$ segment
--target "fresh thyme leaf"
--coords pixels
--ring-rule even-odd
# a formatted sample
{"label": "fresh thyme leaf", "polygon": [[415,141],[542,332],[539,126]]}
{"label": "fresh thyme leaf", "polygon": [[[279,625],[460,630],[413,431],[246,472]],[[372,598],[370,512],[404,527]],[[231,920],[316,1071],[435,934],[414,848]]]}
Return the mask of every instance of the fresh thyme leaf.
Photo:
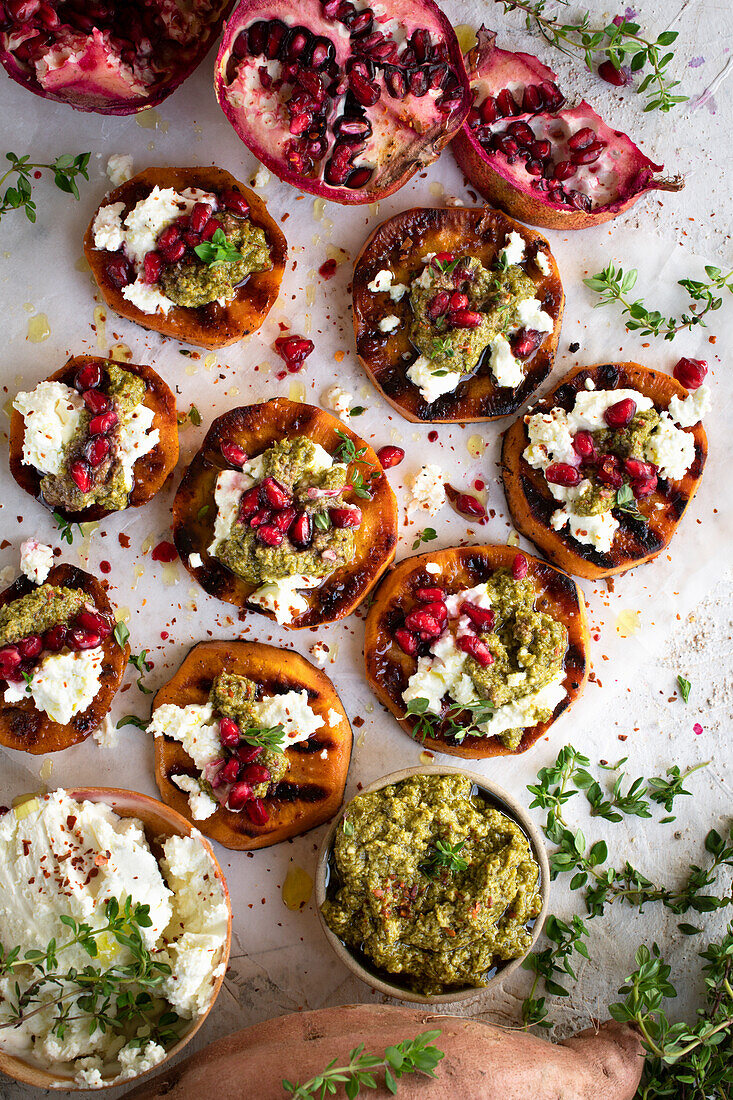
{"label": "fresh thyme leaf", "polygon": [[369,1089],[377,1088],[375,1072],[383,1069],[387,1090],[394,1095],[398,1088],[397,1082],[403,1075],[416,1073],[435,1078],[435,1068],[444,1056],[443,1052],[434,1045],[441,1033],[439,1029],[419,1033],[414,1039],[408,1039],[387,1048],[381,1057],[366,1053],[363,1042],[350,1051],[348,1063],[343,1066],[336,1066],[337,1058],[328,1063],[324,1070],[303,1084],[282,1079],[283,1089],[297,1100],[307,1100],[311,1097],[317,1097],[322,1100],[328,1095],[335,1095],[342,1084],[348,1100],[352,1100],[360,1095],[362,1087]]}
{"label": "fresh thyme leaf", "polygon": [[336,434],[341,441],[336,453],[343,462],[347,464],[361,460],[366,453],[366,447],[360,448],[358,452],[353,441],[342,429],[337,429]]}
{"label": "fresh thyme leaf", "polygon": [[187,413],[183,412],[179,412],[177,416],[177,421],[179,426],[184,425],[188,419],[194,426],[200,426],[202,422],[201,415],[197,407],[192,403]]}
{"label": "fresh thyme leaf", "polygon": [[313,514],[314,525],[321,530],[328,530],[330,527],[330,521],[326,512],[317,512]]}
{"label": "fresh thyme leaf", "polygon": [[118,729],[122,728],[127,725],[132,725],[141,730],[146,730],[148,723],[136,716],[131,714],[129,714],[122,717],[117,723],[115,728]]}
{"label": "fresh thyme leaf", "polygon": [[428,877],[436,877],[441,868],[446,868],[450,873],[467,870],[468,862],[460,854],[466,843],[465,839],[453,845],[441,839],[437,839],[427,861],[421,868]]}
{"label": "fresh thyme leaf", "polygon": [[419,697],[408,702],[405,714],[406,717],[412,717],[416,719],[413,725],[413,733],[424,742],[427,737],[431,737],[435,734],[436,724],[436,717],[428,714],[429,701],[427,698]]}
{"label": "fresh thyme leaf", "polygon": [[677,675],[677,682],[682,700],[686,703],[688,702],[691,689],[691,683],[680,675]]}
{"label": "fresh thyme leaf", "polygon": [[636,499],[629,484],[625,483],[616,491],[615,507],[622,512],[630,516],[644,524],[648,523],[647,518],[639,511]]}
{"label": "fresh thyme leaf", "polygon": [[413,550],[417,549],[422,543],[426,543],[437,539],[437,534],[435,530],[428,527],[421,532],[420,531],[412,545]]}
{"label": "fresh thyme leaf", "polygon": [[22,671],[22,675],[26,683],[26,693],[31,693],[31,687],[33,679],[33,675],[25,671]]}
{"label": "fresh thyme leaf", "polygon": [[362,415],[366,410],[366,408],[362,406],[355,406],[349,410],[349,416],[353,417]]}
{"label": "fresh thyme leaf", "polygon": [[272,727],[251,727],[241,731],[241,738],[249,745],[262,747],[276,753],[281,754],[285,752],[286,740],[283,726],[279,724]]}
{"label": "fresh thyme leaf", "polygon": [[[55,521],[60,532],[60,537],[62,541],[66,541],[70,546],[73,542],[73,538],[72,523],[68,521],[59,513],[54,511],[52,514]],[[80,524],[76,524],[80,534],[84,535]]]}
{"label": "fresh thyme leaf", "polygon": [[89,152],[77,155],[65,154],[58,157],[51,163],[31,163],[29,154],[20,157],[10,152],[5,155],[11,166],[0,176],[0,187],[13,175],[18,176],[15,185],[8,186],[0,203],[0,217],[11,210],[24,208],[27,219],[34,224],[36,220],[36,207],[32,199],[31,173],[37,170],[53,172],[55,187],[79,200],[77,177],[81,176],[88,180]]}
{"label": "fresh thyme leaf", "polygon": [[242,255],[228,240],[222,228],[218,228],[214,233],[210,240],[194,246],[195,253],[202,261],[210,266],[223,263],[236,263],[243,259]]}
{"label": "fresh thyme leaf", "polygon": [[120,648],[124,648],[130,636],[130,632],[125,623],[123,622],[117,622],[113,631],[113,635]]}
{"label": "fresh thyme leaf", "polygon": [[144,649],[138,654],[131,654],[128,659],[128,664],[131,665],[139,671],[142,675],[136,681],[138,689],[145,694],[153,694],[152,690],[144,685],[143,680],[143,674],[151,670],[153,666],[152,663],[146,660],[148,651]]}
{"label": "fresh thyme leaf", "polygon": [[511,266],[506,255],[502,249],[497,255],[494,262],[494,268],[500,272],[507,272]]}
{"label": "fresh thyme leaf", "polygon": [[197,519],[200,521],[208,514],[212,507],[208,504],[201,507],[198,511],[197,515]]}

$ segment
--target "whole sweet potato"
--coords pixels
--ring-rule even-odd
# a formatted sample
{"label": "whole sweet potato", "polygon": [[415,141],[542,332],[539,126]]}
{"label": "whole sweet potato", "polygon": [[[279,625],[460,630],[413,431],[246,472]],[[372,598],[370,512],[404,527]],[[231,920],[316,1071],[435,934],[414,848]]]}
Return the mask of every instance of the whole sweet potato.
{"label": "whole sweet potato", "polygon": [[[417,1074],[401,1077],[398,1090],[400,1100],[633,1100],[644,1064],[640,1039],[631,1027],[610,1021],[554,1045],[533,1035],[454,1016],[440,1016],[428,1011],[381,1005],[354,1005],[288,1015],[260,1023],[216,1042],[129,1093],[126,1100],[197,1100],[214,1094],[234,1100],[284,1100],[283,1076],[303,1083],[324,1069],[334,1057],[338,1066],[348,1062],[348,1051],[362,1041],[368,1053],[381,1054],[387,1046],[409,1039],[426,1030],[441,1030],[436,1044],[444,1053],[433,1079]],[[367,1095],[384,1098],[390,1095],[379,1072],[379,1087]]]}

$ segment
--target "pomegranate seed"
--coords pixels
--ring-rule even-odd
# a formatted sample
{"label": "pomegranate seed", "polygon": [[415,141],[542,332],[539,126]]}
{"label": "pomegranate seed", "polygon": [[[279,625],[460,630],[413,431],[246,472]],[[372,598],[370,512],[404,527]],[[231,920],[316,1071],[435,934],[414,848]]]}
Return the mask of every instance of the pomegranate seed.
{"label": "pomegranate seed", "polygon": [[512,567],[512,576],[514,580],[521,580],[527,575],[529,567],[528,560],[524,554],[519,553],[514,556]]}
{"label": "pomegranate seed", "polygon": [[600,157],[601,153],[605,147],[605,142],[598,141],[581,150],[572,153],[571,158],[574,165],[586,165],[595,162]]}
{"label": "pomegranate seed", "polygon": [[556,84],[551,81],[543,81],[538,87],[539,92],[544,100],[545,107],[552,112],[558,111],[565,101],[565,97]]}
{"label": "pomegranate seed", "polygon": [[172,264],[177,262],[182,258],[186,251],[186,246],[183,240],[179,239],[169,246],[165,247],[161,245],[160,250],[163,258],[167,263]]}
{"label": "pomegranate seed", "polygon": [[415,634],[404,628],[398,628],[395,632],[395,639],[400,647],[407,655],[414,656],[417,654],[418,646],[418,639]]}
{"label": "pomegranate seed", "polygon": [[430,320],[435,321],[447,312],[451,298],[447,292],[443,291],[439,291],[431,300],[428,305],[426,311]]}
{"label": "pomegranate seed", "polygon": [[467,634],[459,637],[456,641],[457,647],[474,658],[481,667],[487,667],[494,663],[494,658],[488,647],[481,639],[474,635]]}
{"label": "pomegranate seed", "polygon": [[300,135],[310,128],[313,118],[312,114],[308,113],[295,114],[291,119],[289,125],[289,132],[294,135]]}
{"label": "pomegranate seed", "polygon": [[459,513],[465,516],[476,519],[485,519],[487,515],[484,505],[475,497],[470,494],[459,493],[453,501],[454,506]]}
{"label": "pomegranate seed", "polygon": [[582,459],[589,460],[593,459],[596,452],[594,438],[590,431],[583,430],[579,430],[573,438],[572,444],[574,450]]}
{"label": "pomegranate seed", "polygon": [[103,616],[98,613],[83,609],[76,617],[73,625],[82,628],[88,632],[97,634],[103,638],[109,636],[112,629],[110,625]]}
{"label": "pomegranate seed", "polygon": [[481,104],[479,108],[480,116],[484,123],[490,125],[502,116],[500,115],[496,99],[488,95]]}
{"label": "pomegranate seed", "polygon": [[519,145],[512,137],[507,134],[494,135],[492,139],[492,146],[506,154],[509,157],[513,157],[519,152]]}
{"label": "pomegranate seed", "polygon": [[448,316],[448,321],[452,326],[460,328],[475,328],[481,325],[482,315],[477,312],[465,309],[450,312]]}
{"label": "pomegranate seed", "polygon": [[399,447],[390,445],[386,445],[378,450],[377,455],[379,461],[384,470],[401,464],[405,456],[405,450]]}
{"label": "pomegranate seed", "polygon": [[512,351],[515,357],[521,359],[526,359],[540,346],[543,341],[545,334],[535,330],[521,330],[512,340]]}
{"label": "pomegranate seed", "polygon": [[405,627],[410,631],[418,632],[422,635],[428,638],[437,637],[442,633],[442,625],[440,621],[432,615],[421,609],[415,609],[406,616],[405,623]]}
{"label": "pomegranate seed", "polygon": [[36,15],[40,7],[40,0],[6,0],[6,7],[9,16],[18,22],[26,22]]}
{"label": "pomegranate seed", "polygon": [[84,453],[91,466],[95,468],[99,467],[108,455],[110,451],[110,441],[105,435],[100,435],[90,439],[84,449]]}
{"label": "pomegranate seed", "polygon": [[272,477],[268,476],[264,480],[261,487],[264,496],[267,502],[273,509],[281,510],[289,507],[292,503],[292,495],[285,487]]}
{"label": "pomegranate seed", "polygon": [[549,465],[545,471],[545,477],[548,483],[569,487],[577,485],[581,479],[581,474],[578,468],[566,463],[557,462]]}
{"label": "pomegranate seed", "polygon": [[311,52],[310,64],[314,69],[319,70],[325,69],[335,53],[333,45],[329,39],[324,37],[315,38]]}
{"label": "pomegranate seed", "polygon": [[570,178],[575,172],[575,165],[570,161],[560,161],[554,165],[553,172],[553,178],[561,181]]}
{"label": "pomegranate seed", "polygon": [[284,539],[284,532],[280,531],[274,523],[263,524],[257,528],[257,538],[264,545],[275,548],[280,546]]}
{"label": "pomegranate seed", "polygon": [[93,436],[105,434],[115,428],[119,420],[118,414],[113,410],[91,418],[89,425],[89,433]]}
{"label": "pomegranate seed", "polygon": [[347,178],[346,183],[349,188],[354,189],[362,188],[368,181],[373,173],[373,169],[366,167],[358,168],[351,172]]}
{"label": "pomegranate seed", "polygon": [[249,802],[252,798],[252,788],[248,783],[243,782],[234,784],[228,794],[227,801],[227,807],[236,812],[241,811]]}
{"label": "pomegranate seed", "polygon": [[232,212],[241,216],[247,215],[250,209],[249,204],[245,197],[239,192],[233,189],[225,189],[220,196],[221,203],[224,207]]}
{"label": "pomegranate seed", "polygon": [[235,466],[242,467],[247,461],[247,454],[241,446],[233,442],[227,441],[220,444],[220,448],[222,455],[226,461]]}
{"label": "pomegranate seed", "polygon": [[598,70],[598,75],[606,82],[616,87],[624,86],[629,83],[629,79],[626,74],[615,66],[611,60],[606,60],[599,65]]}
{"label": "pomegranate seed", "polygon": [[243,743],[237,746],[236,753],[237,759],[243,764],[249,764],[265,751],[262,746],[253,746]]}
{"label": "pomegranate seed", "polygon": [[169,248],[180,239],[180,227],[175,223],[162,230],[157,239],[158,245],[162,248]]}
{"label": "pomegranate seed", "polygon": [[350,145],[343,143],[337,143],[334,148],[333,154],[326,167],[325,172],[325,179],[328,184],[336,186],[343,184],[351,172],[351,158],[353,154],[353,149]]}
{"label": "pomegranate seed", "polygon": [[387,66],[384,70],[384,76],[385,86],[390,97],[394,99],[400,100],[404,99],[407,93],[407,83],[403,72],[392,66]]}
{"label": "pomegranate seed", "polygon": [[645,478],[641,478],[632,482],[632,490],[636,497],[645,497],[654,492],[657,487],[658,481],[657,473],[652,473]]}
{"label": "pomegranate seed", "polygon": [[163,540],[154,547],[151,554],[151,559],[156,562],[167,563],[173,562],[178,556],[176,548],[171,541]]}
{"label": "pomegranate seed", "polygon": [[254,785],[267,782],[271,779],[271,771],[265,766],[261,764],[251,763],[244,767],[242,774],[242,780],[250,783]]}
{"label": "pomegranate seed", "polygon": [[362,520],[362,513],[360,508],[354,506],[348,507],[329,509],[329,517],[334,528],[340,529],[347,528],[358,528]]}
{"label": "pomegranate seed", "polygon": [[314,343],[310,340],[298,335],[291,335],[286,337],[280,337],[275,340],[274,347],[278,355],[288,362],[302,362],[314,351]]}
{"label": "pomegranate seed", "polygon": [[469,299],[464,293],[458,292],[454,292],[450,299],[450,309],[453,311],[466,309],[469,304]]}
{"label": "pomegranate seed", "polygon": [[632,480],[645,479],[655,474],[656,470],[653,464],[634,458],[627,458],[624,462],[624,468]]}
{"label": "pomegranate seed", "polygon": [[377,102],[381,94],[380,86],[370,81],[357,71],[352,69],[349,75],[349,86],[352,93],[359,103],[365,107],[371,107]]}
{"label": "pomegranate seed", "polygon": [[530,149],[532,155],[540,160],[543,160],[549,156],[552,150],[551,143],[547,140],[544,139],[535,141],[531,144]]}
{"label": "pomegranate seed", "polygon": [[431,267],[438,268],[442,265],[452,263],[455,258],[455,254],[452,252],[438,252],[431,258]]}
{"label": "pomegranate seed", "polygon": [[221,228],[221,224],[217,219],[212,217],[209,220],[201,231],[200,235],[201,241],[207,241],[212,238],[217,229]]}
{"label": "pomegranate seed", "polygon": [[20,640],[17,644],[18,649],[23,660],[32,660],[40,654],[43,648],[43,643],[40,636],[31,634]]}
{"label": "pomegranate seed", "polygon": [[82,396],[86,406],[94,415],[107,412],[111,407],[111,400],[107,395],[96,389],[89,389],[84,392]]}
{"label": "pomegranate seed", "polygon": [[566,197],[572,206],[578,209],[586,212],[590,212],[592,208],[592,201],[589,195],[579,191],[572,191],[567,193],[566,192]]}
{"label": "pomegranate seed", "polygon": [[293,544],[298,548],[305,549],[310,545],[313,536],[312,529],[312,523],[310,515],[306,512],[300,512],[293,521],[289,530],[289,537]]}
{"label": "pomegranate seed", "polygon": [[200,244],[201,239],[199,233],[192,230],[185,230],[183,233],[183,240],[189,247],[193,249]]}
{"label": "pomegranate seed", "polygon": [[500,112],[498,117],[514,116],[520,113],[520,108],[509,89],[503,89],[496,98],[497,110]]}
{"label": "pomegranate seed", "polygon": [[228,717],[221,717],[219,724],[219,733],[221,744],[228,748],[233,748],[239,745],[240,737],[240,727],[234,720]]}
{"label": "pomegranate seed", "polygon": [[702,384],[707,373],[707,362],[705,361],[683,357],[677,363],[673,369],[673,376],[688,390],[697,390]]}
{"label": "pomegranate seed", "polygon": [[70,463],[69,470],[70,475],[80,492],[85,493],[89,492],[92,486],[92,476],[90,468],[87,462],[78,458]]}
{"label": "pomegranate seed", "polygon": [[43,644],[45,649],[51,652],[58,652],[63,648],[66,643],[67,635],[67,627],[63,624],[57,624],[49,629],[43,636]]}
{"label": "pomegranate seed", "polygon": [[529,158],[525,164],[525,168],[528,174],[536,176],[541,176],[543,171],[543,164],[538,160]]}
{"label": "pomegranate seed", "polygon": [[418,588],[415,594],[415,598],[422,603],[443,602],[445,598],[443,590],[437,587],[430,588]]}
{"label": "pomegranate seed", "polygon": [[7,679],[7,674],[15,671],[21,663],[22,659],[20,652],[17,646],[13,645],[6,645],[0,649],[0,676]]}
{"label": "pomegranate seed", "polygon": [[613,488],[620,488],[623,483],[623,477],[620,471],[620,466],[618,458],[614,455],[610,454],[606,454],[601,457],[596,466],[596,474],[598,479],[601,483]]}
{"label": "pomegranate seed", "polygon": [[529,125],[526,122],[519,121],[508,124],[507,130],[517,141],[520,145],[525,146],[529,145],[535,140],[535,136]]}
{"label": "pomegranate seed", "polygon": [[273,516],[273,523],[284,535],[289,529],[296,515],[296,510],[293,506],[288,508],[275,512]]}
{"label": "pomegranate seed", "polygon": [[435,619],[442,624],[446,622],[448,615],[446,606],[441,597],[441,601],[430,602],[424,603],[420,609]]}
{"label": "pomegranate seed", "polygon": [[109,280],[115,287],[119,289],[129,284],[132,280],[132,273],[131,268],[126,258],[120,254],[112,257],[107,263],[105,269],[106,274]]}
{"label": "pomegranate seed", "polygon": [[78,651],[94,648],[100,645],[101,637],[97,633],[80,628],[72,628],[68,630],[67,639],[67,643],[70,649]]}
{"label": "pomegranate seed", "polygon": [[481,631],[490,631],[494,624],[495,616],[493,610],[479,607],[468,601],[464,601],[461,606],[461,613],[467,616],[474,626]]}
{"label": "pomegranate seed", "polygon": [[595,131],[589,127],[583,127],[570,136],[568,140],[568,145],[571,150],[577,151],[585,148],[595,141]]}
{"label": "pomegranate seed", "polygon": [[264,508],[260,508],[249,518],[249,526],[255,529],[257,529],[264,524],[272,522],[272,512],[268,509]]}
{"label": "pomegranate seed", "polygon": [[625,429],[631,422],[636,412],[637,406],[635,401],[630,398],[626,398],[608,407],[604,414],[605,423],[613,430],[618,430]]}
{"label": "pomegranate seed", "polygon": [[145,255],[143,263],[143,280],[146,284],[151,285],[156,283],[160,277],[163,263],[161,254],[156,251],[152,251]]}
{"label": "pomegranate seed", "polygon": [[238,516],[239,522],[243,522],[257,511],[260,505],[260,486],[255,486],[245,492],[240,499]]}
{"label": "pomegranate seed", "polygon": [[412,95],[419,98],[427,94],[429,87],[429,83],[428,74],[424,68],[419,68],[409,72],[408,80],[409,90]]}
{"label": "pomegranate seed", "polygon": [[75,377],[74,385],[77,390],[82,393],[88,390],[95,390],[100,384],[102,380],[101,370],[98,364],[94,363],[89,363],[80,368]]}
{"label": "pomegranate seed", "polygon": [[211,208],[208,203],[197,202],[191,211],[190,218],[190,229],[196,233],[200,233],[210,218]]}
{"label": "pomegranate seed", "polygon": [[264,825],[269,818],[269,814],[262,800],[258,798],[253,798],[245,804],[245,810],[251,822],[256,825]]}
{"label": "pomegranate seed", "polygon": [[533,85],[527,85],[524,90],[522,102],[522,113],[534,113],[541,109],[543,101],[537,86]]}
{"label": "pomegranate seed", "polygon": [[223,783],[227,784],[236,782],[241,770],[241,763],[235,758],[230,758],[221,770],[219,776]]}

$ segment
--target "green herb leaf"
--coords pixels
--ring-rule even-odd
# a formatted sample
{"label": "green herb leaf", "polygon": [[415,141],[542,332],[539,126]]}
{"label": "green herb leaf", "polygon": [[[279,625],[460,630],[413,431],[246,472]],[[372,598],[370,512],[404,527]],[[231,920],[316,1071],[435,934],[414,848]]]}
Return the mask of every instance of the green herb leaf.
{"label": "green herb leaf", "polygon": [[362,1088],[377,1089],[376,1071],[383,1070],[386,1088],[393,1096],[398,1090],[398,1080],[406,1074],[416,1073],[435,1078],[435,1068],[445,1054],[434,1045],[441,1032],[436,1030],[424,1032],[395,1046],[387,1048],[382,1057],[365,1053],[364,1043],[360,1043],[349,1052],[349,1062],[345,1065],[336,1067],[336,1058],[329,1062],[325,1069],[303,1084],[282,1079],[283,1090],[299,1100],[316,1097],[320,1100],[337,1094],[339,1085],[343,1085],[346,1096],[351,1100],[360,1095]]}
{"label": "green herb leaf", "polygon": [[279,724],[272,727],[250,727],[241,731],[241,739],[250,745],[262,747],[279,754],[284,753],[286,746],[286,739],[283,726]]}
{"label": "green herb leaf", "polygon": [[11,175],[17,175],[15,186],[9,184],[0,203],[0,218],[10,210],[24,208],[27,219],[33,224],[36,220],[36,208],[31,198],[32,189],[31,174],[35,170],[52,172],[55,185],[62,191],[79,199],[77,177],[81,176],[88,180],[88,166],[91,153],[82,154],[65,154],[58,157],[51,163],[30,163],[29,154],[19,158],[15,153],[6,153],[6,158],[10,163],[10,167],[0,177],[0,186],[6,182]]}
{"label": "green herb leaf", "polygon": [[361,415],[366,411],[365,407],[361,406],[354,406],[349,411],[349,416],[353,417]]}
{"label": "green herb leaf", "polygon": [[115,728],[118,729],[122,728],[127,725],[132,725],[141,730],[147,730],[148,722],[143,720],[136,716],[129,713],[119,720]]}
{"label": "green herb leaf", "polygon": [[194,251],[201,260],[210,266],[223,263],[235,263],[243,260],[243,255],[233,246],[229,242],[222,228],[218,228],[210,240],[194,246]]}
{"label": "green herb leaf", "polygon": [[123,622],[118,622],[115,626],[113,632],[114,639],[121,648],[124,648],[130,636],[130,632],[125,623]]}
{"label": "green herb leaf", "polygon": [[686,703],[688,702],[691,689],[691,683],[680,675],[677,675],[677,682],[682,700]]}
{"label": "green herb leaf", "polygon": [[422,543],[427,543],[436,539],[437,539],[437,533],[434,528],[427,527],[421,533],[420,531],[412,545],[412,549],[416,551]]}

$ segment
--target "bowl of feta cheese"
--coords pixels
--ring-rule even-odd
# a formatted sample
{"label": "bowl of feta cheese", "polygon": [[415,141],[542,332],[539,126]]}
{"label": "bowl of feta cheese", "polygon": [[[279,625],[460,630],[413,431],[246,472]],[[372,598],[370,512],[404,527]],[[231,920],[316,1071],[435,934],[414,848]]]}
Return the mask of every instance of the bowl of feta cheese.
{"label": "bowl of feta cheese", "polygon": [[97,1090],[131,1081],[178,1054],[203,1024],[221,988],[230,952],[231,908],[225,878],[208,842],[181,815],[146,795],[125,790],[93,787],[31,795],[0,815],[0,991],[0,1072],[35,1087],[60,1090]]}

